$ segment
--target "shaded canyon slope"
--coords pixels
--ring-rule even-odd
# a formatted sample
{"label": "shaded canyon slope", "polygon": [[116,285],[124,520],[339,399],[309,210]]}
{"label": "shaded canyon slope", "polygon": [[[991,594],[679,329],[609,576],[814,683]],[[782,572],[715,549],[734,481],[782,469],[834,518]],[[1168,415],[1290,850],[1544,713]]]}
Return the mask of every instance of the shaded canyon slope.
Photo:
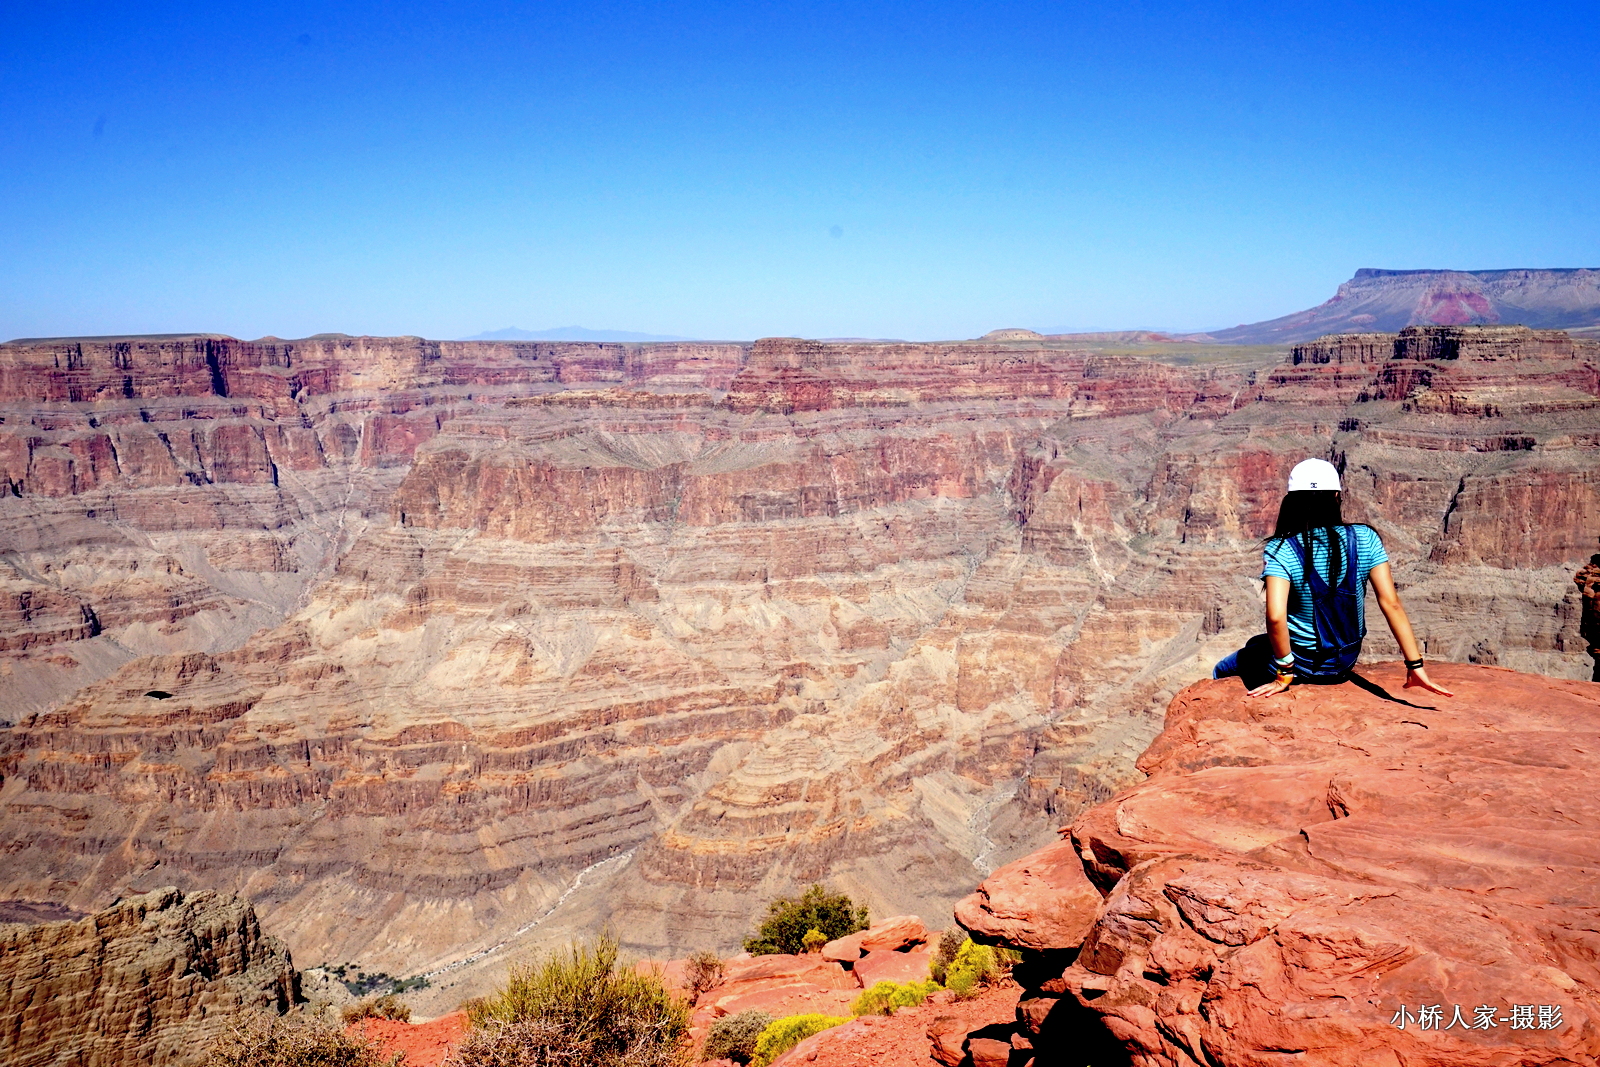
{"label": "shaded canyon slope", "polygon": [[1523,269],[1483,271],[1362,269],[1339,287],[1334,297],[1317,307],[1266,321],[1209,333],[1212,340],[1235,344],[1291,344],[1342,331],[1397,331],[1412,325],[1521,325],[1541,329],[1573,329],[1600,326],[1600,269]]}
{"label": "shaded canyon slope", "polygon": [[1138,763],[1150,778],[1078,817],[1059,843],[995,872],[956,912],[978,937],[1029,950],[1017,1023],[1043,1064],[1083,1047],[1096,1015],[1139,1067],[1248,1067],[1293,1061],[1308,1067],[1570,1065],[1600,1063],[1600,846],[1590,829],[1600,814],[1593,781],[1600,768],[1600,683],[1542,678],[1489,667],[1443,663],[1432,673],[1456,694],[1446,699],[1404,689],[1401,665],[1384,663],[1361,671],[1386,697],[1354,686],[1297,687],[1281,697],[1251,701],[1237,679],[1198,682],[1173,699],[1163,732]]}
{"label": "shaded canyon slope", "polygon": [[[750,345],[431,342],[409,337],[247,342],[218,337],[0,345],[0,719],[0,896],[89,908],[162,884],[243,893],[304,963],[353,961],[402,976],[427,972],[456,999],[525,944],[611,924],[634,949],[656,955],[730,945],[771,895],[823,878],[886,913],[944,914],[987,871],[1052,839],[1055,827],[1126,786],[1170,696],[1259,625],[1258,549],[1290,465],[1309,454],[1344,465],[1352,508],[1382,531],[1428,655],[1577,678],[1584,669],[1572,572],[1600,530],[1600,344],[1520,328],[1438,328],[1333,337],[1257,360],[1186,367],[1035,342],[848,345],[773,338]],[[1383,632],[1368,655],[1394,653]]]}

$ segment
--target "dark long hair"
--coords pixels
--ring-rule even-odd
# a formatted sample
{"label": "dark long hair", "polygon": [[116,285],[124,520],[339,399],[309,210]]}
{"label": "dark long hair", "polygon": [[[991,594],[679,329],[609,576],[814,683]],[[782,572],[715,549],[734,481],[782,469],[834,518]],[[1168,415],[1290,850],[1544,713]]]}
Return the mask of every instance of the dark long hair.
{"label": "dark long hair", "polygon": [[1342,573],[1341,556],[1343,537],[1337,530],[1343,526],[1341,493],[1336,490],[1301,490],[1286,493],[1281,503],[1274,531],[1268,541],[1277,541],[1298,536],[1303,548],[1303,580],[1308,582],[1313,565],[1313,545],[1320,537],[1328,547],[1328,585],[1336,585]]}

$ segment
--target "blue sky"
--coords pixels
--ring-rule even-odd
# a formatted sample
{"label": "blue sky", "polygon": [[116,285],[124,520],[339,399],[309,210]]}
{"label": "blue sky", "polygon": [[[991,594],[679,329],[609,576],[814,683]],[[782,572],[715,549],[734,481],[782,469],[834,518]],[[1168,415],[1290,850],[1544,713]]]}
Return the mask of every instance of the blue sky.
{"label": "blue sky", "polygon": [[102,5],[0,4],[0,337],[211,330],[247,337],[333,331],[454,337],[500,328],[568,325],[714,338],[772,335],[970,337],[996,327],[1220,327],[1318,304],[1357,268],[1600,266],[1600,23],[1591,4],[1345,3],[1119,4],[460,4]]}

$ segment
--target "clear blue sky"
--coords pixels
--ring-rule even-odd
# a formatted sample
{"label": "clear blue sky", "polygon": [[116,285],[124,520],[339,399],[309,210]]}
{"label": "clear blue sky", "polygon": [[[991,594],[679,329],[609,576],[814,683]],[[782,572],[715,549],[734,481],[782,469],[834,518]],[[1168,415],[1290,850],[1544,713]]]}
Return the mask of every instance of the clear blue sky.
{"label": "clear blue sky", "polygon": [[701,337],[828,336],[966,337],[999,327],[1218,327],[1315,305],[1358,267],[1600,266],[1600,18],[1594,4],[1430,3],[1041,4],[375,3],[244,5],[21,3],[0,4],[0,336],[215,330],[245,337],[333,331],[454,337],[511,325],[537,329],[570,324]]}

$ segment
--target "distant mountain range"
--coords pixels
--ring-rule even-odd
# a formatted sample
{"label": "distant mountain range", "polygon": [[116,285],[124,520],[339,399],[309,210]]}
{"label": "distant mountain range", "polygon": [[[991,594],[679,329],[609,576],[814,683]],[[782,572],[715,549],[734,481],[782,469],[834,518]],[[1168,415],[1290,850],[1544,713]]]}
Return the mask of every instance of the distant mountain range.
{"label": "distant mountain range", "polygon": [[1238,344],[1294,343],[1337,332],[1394,332],[1410,325],[1518,324],[1537,328],[1570,329],[1600,325],[1600,268],[1494,270],[1490,271],[1394,270],[1362,268],[1329,300],[1317,307],[1271,320],[1208,332],[1207,337],[1215,342]]}
{"label": "distant mountain range", "polygon": [[519,340],[634,342],[680,341],[688,339],[676,336],[612,330],[593,330],[580,326],[567,326],[538,331],[530,331],[515,327],[509,327],[461,339],[474,341]]}

